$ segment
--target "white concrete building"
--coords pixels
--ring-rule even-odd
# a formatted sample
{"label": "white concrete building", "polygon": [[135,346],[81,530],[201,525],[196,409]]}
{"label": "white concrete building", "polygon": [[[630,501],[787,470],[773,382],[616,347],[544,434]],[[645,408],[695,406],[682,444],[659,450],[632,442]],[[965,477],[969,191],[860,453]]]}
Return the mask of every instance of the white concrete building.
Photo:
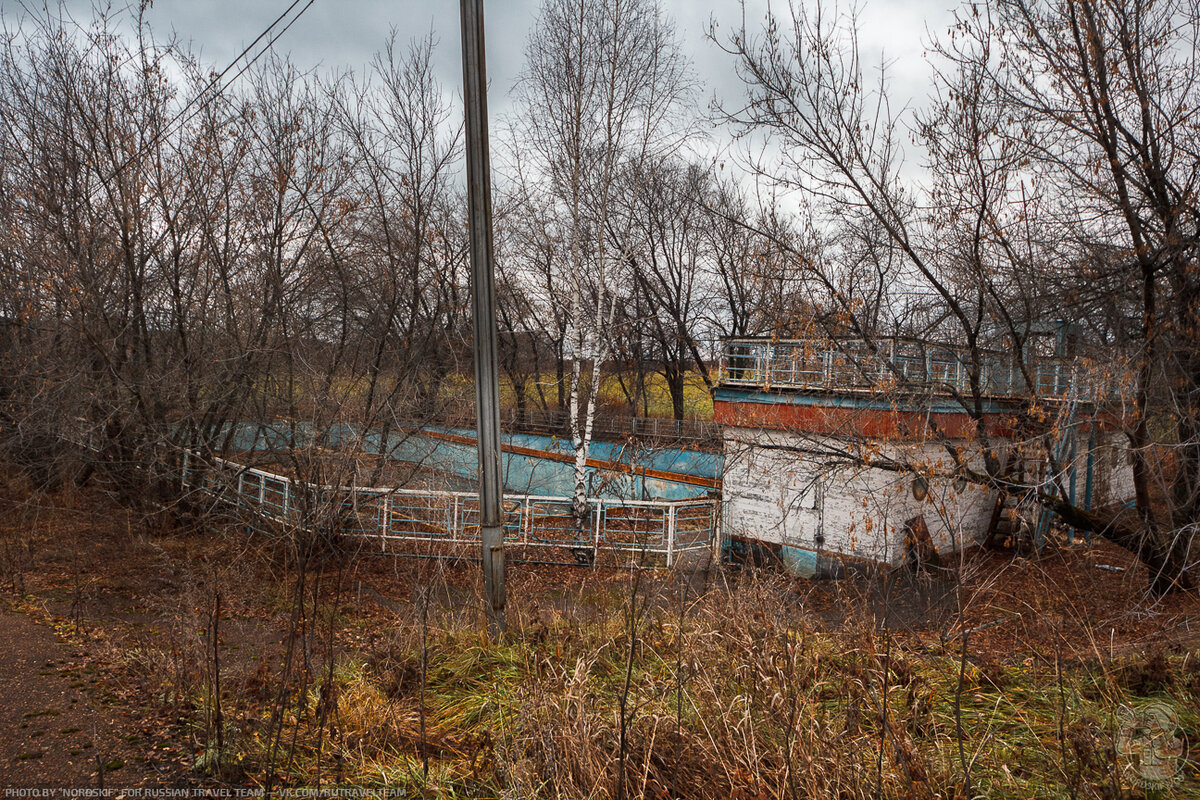
{"label": "white concrete building", "polygon": [[[956,474],[951,449],[975,472],[986,472],[976,422],[948,393],[966,388],[965,355],[950,348],[927,348],[918,360],[912,351],[887,353],[894,365],[907,359],[906,378],[927,391],[897,393],[893,367],[855,355],[845,343],[823,348],[814,342],[727,341],[721,384],[714,394],[715,416],[724,429],[723,532],[735,555],[749,548],[776,553],[789,568],[801,574],[836,572],[848,564],[899,565],[909,556],[908,528],[914,520],[922,520],[932,546],[943,556],[980,543],[996,515],[998,494]],[[1094,393],[1079,374],[1067,374],[1064,360],[1042,359],[1037,375],[1042,396],[1059,416],[1061,433],[1054,439],[1062,484],[1076,502],[1089,509],[1123,501],[1131,495],[1131,471],[1118,437],[1094,415],[1094,405],[1080,393]],[[1017,449],[1012,413],[1017,403],[1028,403],[1028,394],[1009,374],[1001,375],[985,373],[989,393],[983,418],[992,444],[1005,464]],[[837,456],[853,452],[876,464],[909,466],[903,469],[863,467],[859,458]],[[1044,468],[1027,461],[1036,481],[1049,481]]]}

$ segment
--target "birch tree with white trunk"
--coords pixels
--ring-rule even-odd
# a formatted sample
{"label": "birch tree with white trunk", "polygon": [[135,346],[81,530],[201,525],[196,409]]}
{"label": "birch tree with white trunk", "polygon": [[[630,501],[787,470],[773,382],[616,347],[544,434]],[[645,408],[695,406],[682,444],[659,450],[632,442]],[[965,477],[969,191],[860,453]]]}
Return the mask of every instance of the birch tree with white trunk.
{"label": "birch tree with white trunk", "polygon": [[632,236],[605,236],[605,232],[631,224],[617,212],[621,170],[638,171],[645,165],[679,150],[691,136],[693,81],[673,28],[655,0],[615,0],[603,4],[585,0],[546,0],[526,44],[526,64],[515,90],[521,111],[512,124],[517,180],[525,197],[550,209],[542,235],[556,240],[564,256],[554,286],[567,297],[566,332],[572,366],[568,403],[570,433],[575,452],[573,510],[578,523],[587,515],[587,461],[601,380],[601,367],[612,351],[613,326],[627,254],[612,242],[630,241]]}

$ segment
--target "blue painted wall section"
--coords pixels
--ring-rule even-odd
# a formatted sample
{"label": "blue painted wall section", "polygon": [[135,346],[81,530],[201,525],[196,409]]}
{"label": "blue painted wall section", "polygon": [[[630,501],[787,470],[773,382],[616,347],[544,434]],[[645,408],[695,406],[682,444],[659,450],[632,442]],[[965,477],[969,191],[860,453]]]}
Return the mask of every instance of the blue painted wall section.
{"label": "blue painted wall section", "polygon": [[[676,500],[707,496],[704,489],[695,485],[636,474],[640,468],[704,478],[720,478],[723,462],[721,454],[671,448],[637,449],[610,442],[592,442],[588,457],[629,466],[633,472],[616,472],[587,467],[589,496],[618,499]],[[475,446],[435,439],[417,432],[390,431],[384,444],[382,431],[375,428],[361,433],[357,426],[343,424],[332,427],[321,436],[332,448],[354,443],[368,453],[384,452],[397,461],[419,464],[462,482],[453,489],[472,489],[476,478],[477,454]],[[518,453],[504,452],[502,464],[505,489],[514,493],[569,497],[573,491],[573,464]],[[292,439],[302,448],[314,440],[312,425],[277,423],[268,426],[241,423],[234,432],[233,447],[244,451],[282,448]],[[503,436],[503,444],[573,456],[574,448],[568,439],[528,434],[510,434]],[[430,431],[474,439],[474,430],[430,427]]]}

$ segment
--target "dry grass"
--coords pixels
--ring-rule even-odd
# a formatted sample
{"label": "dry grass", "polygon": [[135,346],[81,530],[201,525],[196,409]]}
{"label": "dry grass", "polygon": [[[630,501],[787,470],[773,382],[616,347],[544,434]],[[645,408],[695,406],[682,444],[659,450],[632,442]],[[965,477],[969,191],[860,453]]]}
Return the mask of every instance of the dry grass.
{"label": "dry grass", "polygon": [[[1153,698],[1172,707],[1188,740],[1200,742],[1200,653],[1185,637],[1159,632],[1148,650],[1080,646],[1109,637],[1077,596],[1025,596],[1055,623],[1020,641],[1021,619],[968,636],[965,662],[959,630],[999,616],[990,606],[932,618],[926,626],[892,631],[879,623],[879,599],[846,587],[814,586],[776,574],[714,572],[684,580],[670,573],[512,567],[508,634],[497,644],[482,636],[475,566],[380,558],[310,563],[300,580],[285,537],[270,541],[230,527],[225,533],[141,528],[139,520],[96,495],[39,498],[2,530],[33,562],[7,562],[3,587],[27,586],[23,603],[67,620],[80,586],[93,587],[76,606],[88,644],[118,695],[138,704],[168,706],[183,723],[176,735],[194,767],[229,782],[260,786],[338,784],[405,789],[411,796],[523,798],[754,798],[1095,797],[1141,796],[1117,753],[1120,707]],[[984,562],[964,602],[1012,603],[1012,568]],[[1174,796],[1200,793],[1194,769],[1187,768]],[[222,610],[214,664],[211,636],[214,598]],[[214,676],[221,687],[222,720],[214,718]],[[1143,622],[1132,642],[1151,636]],[[1112,606],[1096,612],[1111,623]],[[1131,619],[1152,612],[1131,607]]]}

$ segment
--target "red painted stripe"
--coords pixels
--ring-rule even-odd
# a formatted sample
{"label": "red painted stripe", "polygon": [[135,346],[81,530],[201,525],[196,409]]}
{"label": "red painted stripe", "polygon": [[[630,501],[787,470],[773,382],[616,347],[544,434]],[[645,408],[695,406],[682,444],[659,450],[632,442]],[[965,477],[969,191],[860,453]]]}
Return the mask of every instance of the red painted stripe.
{"label": "red painted stripe", "polygon": [[[719,424],[743,427],[756,427],[828,435],[847,435],[906,440],[923,439],[936,435],[934,430],[952,438],[969,438],[975,435],[977,422],[964,412],[925,412],[901,410],[860,409],[810,405],[776,404],[714,400],[714,420]],[[987,414],[986,418],[991,435],[1005,436],[1012,435],[1014,419],[1009,414]]]}
{"label": "red painted stripe", "polygon": [[[717,479],[639,467],[607,460],[589,458],[585,460],[587,466],[610,471],[628,473],[713,489],[721,489],[721,480]],[[506,452],[566,463],[574,463],[574,456],[515,445],[502,445],[502,450]],[[435,439],[473,446],[478,445],[474,438],[422,429],[421,434]]]}

